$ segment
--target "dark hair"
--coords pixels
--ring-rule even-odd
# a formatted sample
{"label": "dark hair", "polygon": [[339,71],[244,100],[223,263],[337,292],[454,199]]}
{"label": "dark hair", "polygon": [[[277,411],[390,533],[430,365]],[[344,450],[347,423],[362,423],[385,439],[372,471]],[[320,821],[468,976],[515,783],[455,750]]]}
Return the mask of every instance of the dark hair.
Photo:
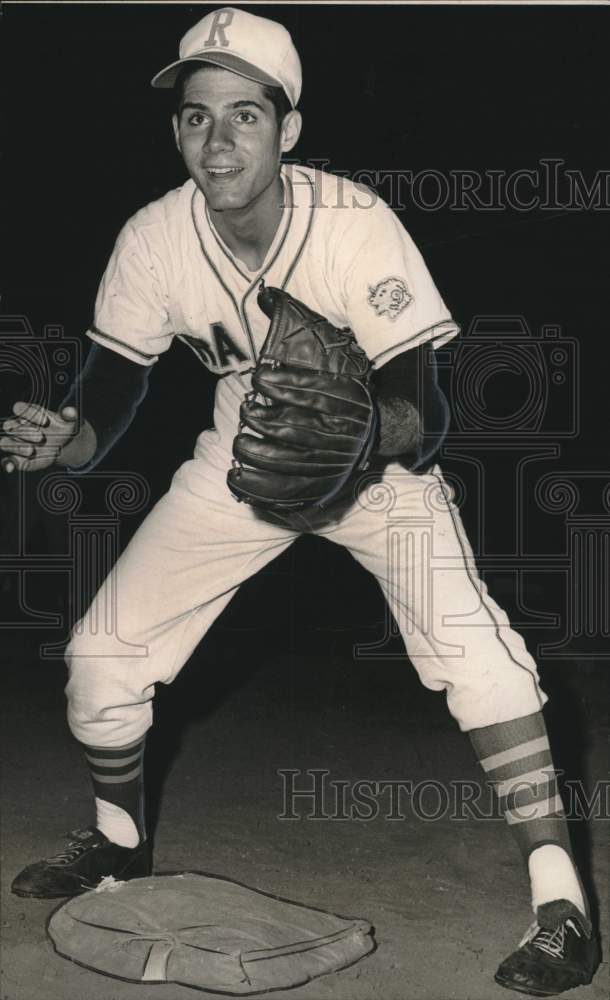
{"label": "dark hair", "polygon": [[[282,124],[285,117],[292,109],[290,102],[283,88],[262,84],[264,95],[273,105],[278,126]],[[190,76],[204,65],[211,68],[223,68],[214,64],[193,62],[188,64],[181,69],[177,76],[173,89],[175,109],[178,113],[183,97],[184,87]]]}
{"label": "dark hair", "polygon": [[283,88],[279,87],[273,87],[269,85],[263,85],[263,92],[265,97],[273,104],[278,125],[281,125],[286,115],[292,110],[292,106]]}

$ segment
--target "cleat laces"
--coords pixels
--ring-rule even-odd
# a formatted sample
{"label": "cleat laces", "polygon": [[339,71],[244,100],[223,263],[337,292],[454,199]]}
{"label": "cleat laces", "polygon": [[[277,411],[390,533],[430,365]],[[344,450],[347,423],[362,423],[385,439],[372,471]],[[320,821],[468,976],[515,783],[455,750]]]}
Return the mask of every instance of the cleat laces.
{"label": "cleat laces", "polygon": [[569,918],[565,923],[561,923],[554,930],[541,929],[536,923],[532,924],[525,936],[521,944],[531,943],[532,946],[554,958],[559,959],[565,958],[565,944],[566,928],[569,926],[579,937],[581,936],[576,926]]}
{"label": "cleat laces", "polygon": [[69,841],[65,849],[54,856],[48,859],[46,863],[53,866],[61,866],[70,864],[91,847],[90,838],[85,841],[81,839]]}

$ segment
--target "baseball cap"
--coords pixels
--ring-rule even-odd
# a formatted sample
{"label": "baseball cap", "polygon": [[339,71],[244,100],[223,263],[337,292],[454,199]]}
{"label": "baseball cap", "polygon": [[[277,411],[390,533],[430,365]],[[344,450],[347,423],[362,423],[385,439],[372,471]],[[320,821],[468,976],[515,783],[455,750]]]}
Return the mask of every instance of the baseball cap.
{"label": "baseball cap", "polygon": [[155,75],[151,82],[155,88],[172,88],[183,65],[195,62],[210,63],[262,84],[282,88],[294,108],[301,94],[302,78],[301,63],[289,33],[281,24],[237,8],[225,7],[211,12],[194,25],[182,38],[179,47],[179,58]]}

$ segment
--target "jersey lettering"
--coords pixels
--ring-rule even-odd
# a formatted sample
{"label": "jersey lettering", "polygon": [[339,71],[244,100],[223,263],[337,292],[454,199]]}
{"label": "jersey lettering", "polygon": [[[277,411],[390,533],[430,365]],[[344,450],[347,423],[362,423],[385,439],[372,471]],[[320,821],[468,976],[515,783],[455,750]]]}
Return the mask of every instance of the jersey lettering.
{"label": "jersey lettering", "polygon": [[230,336],[221,322],[211,323],[210,327],[213,344],[200,338],[185,334],[181,334],[179,338],[191,348],[205,366],[213,370],[226,370],[230,365],[230,358],[234,358],[238,364],[248,359],[248,355],[244,354]]}
{"label": "jersey lettering", "polygon": [[[234,15],[234,11],[230,9],[224,9],[215,13],[211,25],[209,35],[204,44],[206,47],[219,45],[226,47],[230,44],[226,35],[225,30],[232,22]],[[217,34],[219,38],[217,42]]]}
{"label": "jersey lettering", "polygon": [[226,368],[229,363],[229,358],[233,356],[238,363],[247,360],[247,355],[242,352],[227,332],[222,323],[212,323],[211,328],[216,352],[218,359],[219,367]]}
{"label": "jersey lettering", "polygon": [[202,363],[207,367],[214,367],[216,364],[216,360],[209,344],[205,341],[199,338],[185,334],[182,334],[178,337],[189,346],[194,352]]}

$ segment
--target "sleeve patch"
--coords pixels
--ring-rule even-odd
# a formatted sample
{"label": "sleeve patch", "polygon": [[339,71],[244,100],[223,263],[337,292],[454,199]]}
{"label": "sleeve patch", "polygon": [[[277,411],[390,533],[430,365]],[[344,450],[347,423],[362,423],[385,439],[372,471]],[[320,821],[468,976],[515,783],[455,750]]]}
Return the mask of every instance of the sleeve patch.
{"label": "sleeve patch", "polygon": [[374,286],[369,286],[368,302],[378,316],[386,315],[392,321],[396,320],[413,299],[408,289],[404,279],[391,276],[380,281]]}

